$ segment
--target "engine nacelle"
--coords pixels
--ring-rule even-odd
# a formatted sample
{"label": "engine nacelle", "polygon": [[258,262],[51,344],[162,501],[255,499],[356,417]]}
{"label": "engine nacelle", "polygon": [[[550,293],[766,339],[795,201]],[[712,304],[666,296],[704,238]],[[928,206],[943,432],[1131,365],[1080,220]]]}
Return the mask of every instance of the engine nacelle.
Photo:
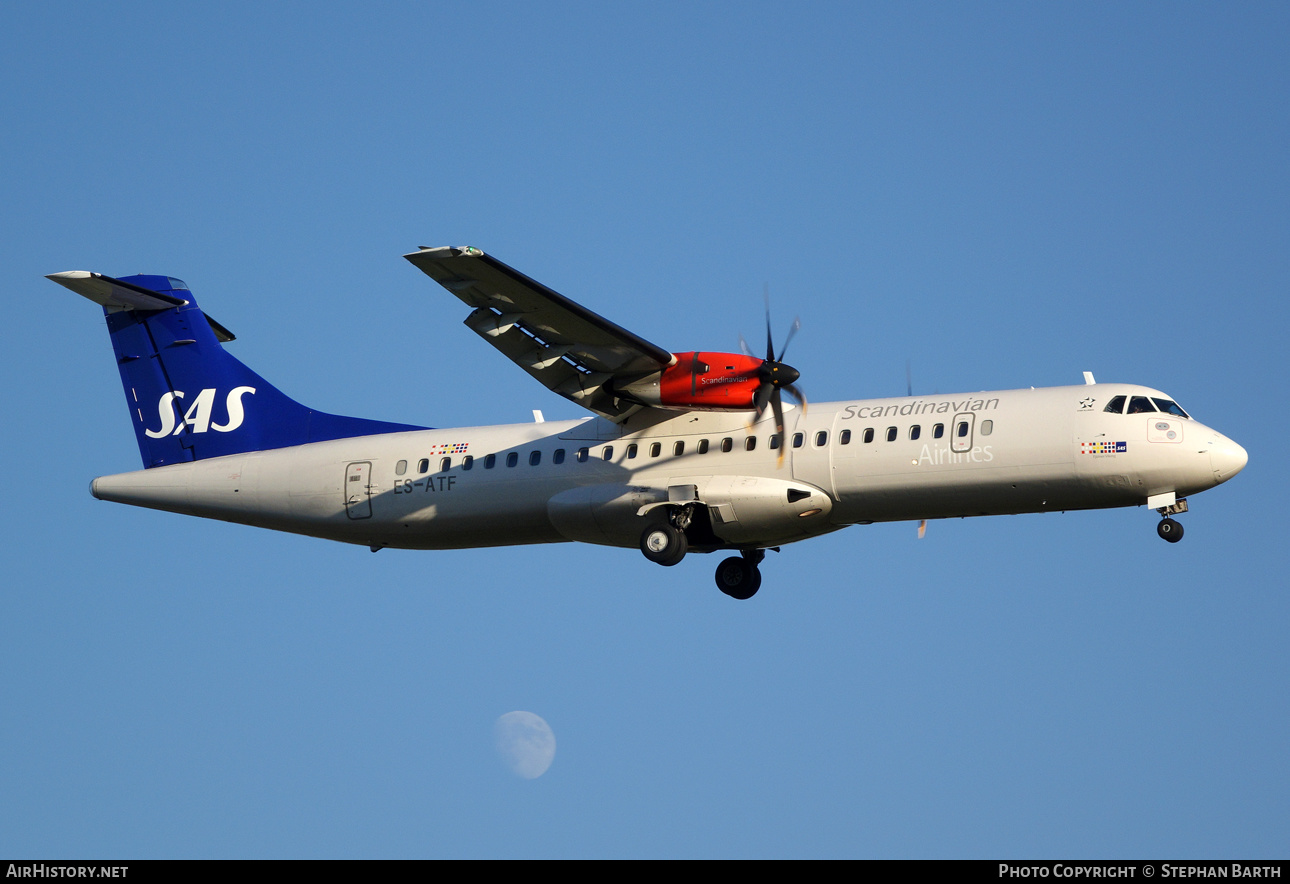
{"label": "engine nacelle", "polygon": [[[693,546],[771,547],[835,530],[828,518],[832,507],[831,498],[817,487],[797,481],[748,476],[694,476],[672,478],[667,487],[614,484],[587,486],[560,493],[549,500],[547,513],[558,532],[569,540],[625,547],[637,546],[642,531],[651,521],[665,518],[672,510],[689,506],[704,510],[707,520],[696,520],[689,532]],[[712,537],[706,536],[709,523]]]}
{"label": "engine nacelle", "polygon": [[618,394],[647,405],[702,410],[748,410],[753,408],[754,395],[762,380],[757,372],[764,360],[745,355],[714,352],[673,353],[675,362],[661,371],[615,389]]}

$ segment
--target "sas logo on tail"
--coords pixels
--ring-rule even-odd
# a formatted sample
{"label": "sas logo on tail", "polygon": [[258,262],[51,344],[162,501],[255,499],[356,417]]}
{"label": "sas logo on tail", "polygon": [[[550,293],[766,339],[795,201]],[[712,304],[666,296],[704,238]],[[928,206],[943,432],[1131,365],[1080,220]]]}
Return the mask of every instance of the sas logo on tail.
{"label": "sas logo on tail", "polygon": [[158,410],[161,426],[159,430],[145,429],[146,436],[157,439],[172,435],[177,435],[187,429],[194,433],[203,433],[210,429],[220,432],[231,432],[241,426],[245,417],[242,401],[243,395],[256,393],[255,387],[237,386],[229,392],[225,400],[227,424],[212,423],[212,411],[216,393],[216,388],[203,389],[196,397],[182,418],[176,421],[176,400],[186,398],[183,391],[168,392],[159,397]]}

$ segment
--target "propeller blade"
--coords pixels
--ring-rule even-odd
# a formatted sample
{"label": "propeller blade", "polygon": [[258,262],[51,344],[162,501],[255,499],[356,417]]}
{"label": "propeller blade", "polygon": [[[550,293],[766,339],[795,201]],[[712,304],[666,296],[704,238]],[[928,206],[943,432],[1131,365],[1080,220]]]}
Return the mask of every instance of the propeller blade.
{"label": "propeller blade", "polygon": [[776,433],[779,439],[779,444],[777,464],[777,468],[782,467],[784,459],[785,450],[784,423],[780,389],[776,387],[771,395],[770,400],[774,415],[776,427]]}
{"label": "propeller blade", "polygon": [[782,387],[783,391],[789,394],[802,408],[804,415],[807,409],[807,398],[800,388],[793,384],[787,384]]}
{"label": "propeller blade", "polygon": [[747,424],[747,429],[751,431],[752,427],[761,419],[774,387],[770,382],[764,382],[759,385],[754,394],[753,401],[754,414],[749,420]]}
{"label": "propeller blade", "polygon": [[[789,344],[801,327],[800,317],[796,317],[784,341],[778,357],[775,355],[768,283],[764,284],[763,291],[765,306],[766,330],[766,356],[757,370],[761,382],[754,393],[753,400],[754,416],[749,423],[749,428],[763,417],[768,403],[773,410],[777,434],[780,440],[778,461],[781,466],[785,455],[782,392],[786,392],[802,407],[804,414],[807,406],[806,396],[794,385],[800,375],[798,371],[782,362]],[[748,356],[754,356],[741,334],[740,343],[742,352]]]}
{"label": "propeller blade", "polygon": [[767,354],[765,358],[767,362],[775,362],[772,334],[769,293],[768,284],[764,283],[763,291],[764,297],[766,321],[767,347]]}
{"label": "propeller blade", "polygon": [[698,352],[696,350],[693,354],[691,370],[692,384],[691,395],[693,396],[697,395],[697,378],[699,365]]}
{"label": "propeller blade", "polygon": [[800,317],[796,317],[793,323],[776,360],[782,362],[789,343],[801,327]]}
{"label": "propeller blade", "polygon": [[927,521],[926,519],[920,521],[918,532],[918,538],[923,539],[926,533]]}

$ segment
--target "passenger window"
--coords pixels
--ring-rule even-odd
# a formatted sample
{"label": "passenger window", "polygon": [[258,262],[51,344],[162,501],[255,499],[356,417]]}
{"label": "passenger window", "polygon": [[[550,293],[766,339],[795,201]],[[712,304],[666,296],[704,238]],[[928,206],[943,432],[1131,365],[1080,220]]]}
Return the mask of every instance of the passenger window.
{"label": "passenger window", "polygon": [[1124,407],[1127,397],[1122,395],[1111,398],[1103,411],[1111,413],[1123,413]]}
{"label": "passenger window", "polygon": [[602,453],[602,457],[604,461],[610,461],[612,458],[613,450],[613,446],[605,446]]}
{"label": "passenger window", "polygon": [[896,427],[888,427],[886,435],[886,441],[891,442],[896,440],[898,432]]}
{"label": "passenger window", "polygon": [[1174,402],[1170,400],[1157,398],[1153,398],[1152,400],[1161,412],[1189,419],[1189,415]]}
{"label": "passenger window", "polygon": [[506,465],[508,468],[515,467],[518,462],[518,452],[511,452],[507,454],[506,461]]}
{"label": "passenger window", "polygon": [[538,466],[541,461],[541,451],[535,450],[529,453],[529,464],[532,466]]}
{"label": "passenger window", "polygon": [[463,471],[470,471],[473,467],[474,456],[466,455],[462,461],[462,467]]}
{"label": "passenger window", "polygon": [[746,438],[745,445],[745,451],[751,451],[755,450],[756,446],[756,436],[750,436]]}
{"label": "passenger window", "polygon": [[822,447],[826,445],[828,440],[828,432],[821,430],[816,433],[815,438],[815,447]]}
{"label": "passenger window", "polygon": [[768,439],[768,448],[772,450],[777,450],[780,446],[780,436],[777,434],[772,434]]}
{"label": "passenger window", "polygon": [[980,425],[979,430],[980,434],[984,436],[990,435],[992,433],[993,425],[993,420],[983,420]]}
{"label": "passenger window", "polygon": [[968,422],[964,421],[958,423],[956,429],[956,435],[960,438],[966,438],[968,434],[969,426]]}
{"label": "passenger window", "polygon": [[577,450],[576,455],[576,461],[579,463],[584,463],[588,461],[589,449],[586,447],[582,447]]}
{"label": "passenger window", "polygon": [[852,434],[850,429],[842,430],[839,436],[839,444],[844,445],[850,444]]}
{"label": "passenger window", "polygon": [[490,454],[485,457],[485,469],[493,469],[495,465],[496,461],[496,454]]}
{"label": "passenger window", "polygon": [[804,443],[804,434],[799,432],[794,434],[792,442],[794,448],[801,448]]}
{"label": "passenger window", "polygon": [[680,456],[684,453],[685,443],[682,441],[676,441],[673,447],[673,456]]}
{"label": "passenger window", "polygon": [[1128,414],[1147,413],[1154,413],[1156,410],[1147,397],[1143,396],[1135,396],[1130,399],[1129,406],[1127,412]]}
{"label": "passenger window", "polygon": [[443,472],[449,471],[451,467],[451,457],[442,457],[440,465],[440,471]]}
{"label": "passenger window", "polygon": [[638,450],[637,444],[633,443],[628,445],[626,452],[627,459],[633,459],[637,456]]}
{"label": "passenger window", "polygon": [[428,458],[424,458],[419,461],[418,466],[418,473],[424,474],[424,473],[428,472],[429,466],[429,462]]}
{"label": "passenger window", "polygon": [[562,464],[565,459],[565,450],[562,448],[554,450],[552,460],[553,464]]}
{"label": "passenger window", "polygon": [[696,450],[698,454],[706,454],[709,449],[709,442],[706,438],[699,440]]}
{"label": "passenger window", "polygon": [[921,429],[920,425],[912,425],[909,432],[909,437],[911,441],[919,439],[921,434]]}
{"label": "passenger window", "polygon": [[650,457],[656,457],[660,456],[661,452],[661,443],[656,442],[651,444],[649,451]]}
{"label": "passenger window", "polygon": [[933,437],[937,439],[943,438],[945,429],[944,424],[939,423],[934,425],[933,430]]}
{"label": "passenger window", "polygon": [[407,460],[399,460],[396,465],[396,470],[395,468],[396,475],[401,476],[405,474],[407,469]]}
{"label": "passenger window", "polygon": [[724,437],[721,442],[721,452],[726,453],[731,452],[733,448],[733,441],[731,437]]}
{"label": "passenger window", "polygon": [[868,444],[873,442],[875,434],[873,428],[865,428],[862,439],[864,443]]}

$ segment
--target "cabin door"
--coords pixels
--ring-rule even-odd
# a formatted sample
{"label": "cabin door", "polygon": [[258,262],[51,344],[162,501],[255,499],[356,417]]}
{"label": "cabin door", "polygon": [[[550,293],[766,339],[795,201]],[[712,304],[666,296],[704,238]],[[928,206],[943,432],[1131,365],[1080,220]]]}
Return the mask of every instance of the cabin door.
{"label": "cabin door", "polygon": [[370,518],[372,514],[371,503],[371,462],[358,462],[347,465],[344,487],[345,505],[347,514],[350,519],[363,519]]}
{"label": "cabin door", "polygon": [[952,452],[961,453],[971,452],[973,446],[974,424],[975,414],[969,412],[957,414],[951,428],[951,439],[950,446]]}

